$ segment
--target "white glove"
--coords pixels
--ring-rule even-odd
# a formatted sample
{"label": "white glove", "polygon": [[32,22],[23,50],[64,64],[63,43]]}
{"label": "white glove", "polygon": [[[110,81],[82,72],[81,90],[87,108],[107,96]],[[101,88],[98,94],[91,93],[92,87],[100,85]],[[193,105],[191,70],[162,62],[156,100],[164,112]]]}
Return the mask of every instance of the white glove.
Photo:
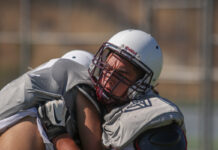
{"label": "white glove", "polygon": [[[52,100],[54,101],[50,101],[46,103],[38,108],[38,112],[41,118],[43,118],[43,116],[46,115],[46,117],[50,120],[53,125],[60,126],[65,126],[65,119],[67,111],[67,109],[63,100]],[[45,114],[44,114],[43,110],[44,112],[43,108],[44,110],[45,108]]]}
{"label": "white glove", "polygon": [[63,133],[66,133],[66,127],[65,129],[67,116],[67,108],[66,108],[64,100],[52,100],[54,101],[49,101],[43,105],[39,106],[38,111],[39,116],[44,127],[48,137],[51,139]]}

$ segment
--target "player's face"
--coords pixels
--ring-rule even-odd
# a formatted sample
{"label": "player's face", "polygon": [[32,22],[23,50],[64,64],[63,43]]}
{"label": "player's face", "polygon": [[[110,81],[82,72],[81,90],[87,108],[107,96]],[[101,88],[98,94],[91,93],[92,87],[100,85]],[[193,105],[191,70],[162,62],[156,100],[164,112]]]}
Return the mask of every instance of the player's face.
{"label": "player's face", "polygon": [[104,86],[104,90],[109,93],[117,97],[121,97],[125,98],[127,94],[127,90],[137,79],[138,75],[137,73],[138,71],[133,64],[122,58],[116,54],[115,53],[111,53],[107,58],[106,63],[107,69],[104,69],[102,73],[102,78],[101,76],[100,83],[103,88]]}

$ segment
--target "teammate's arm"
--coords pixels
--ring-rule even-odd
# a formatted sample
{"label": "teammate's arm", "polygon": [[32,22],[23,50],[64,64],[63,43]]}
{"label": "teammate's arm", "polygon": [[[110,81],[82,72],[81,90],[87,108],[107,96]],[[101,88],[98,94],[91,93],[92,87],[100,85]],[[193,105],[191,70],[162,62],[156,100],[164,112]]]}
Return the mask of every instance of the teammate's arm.
{"label": "teammate's arm", "polygon": [[101,142],[101,126],[100,117],[98,112],[94,106],[82,93],[78,92],[76,105],[77,123],[79,131],[80,140],[81,140],[82,147],[80,148],[72,138],[66,133],[67,134],[62,134],[54,138],[52,141],[57,150],[79,150],[81,149],[86,150],[90,149],[91,150],[102,150],[103,148]]}
{"label": "teammate's arm", "polygon": [[50,101],[43,105],[38,108],[38,113],[45,130],[50,141],[53,143],[56,150],[80,150],[79,146],[77,146],[76,142],[72,139],[68,133],[67,134],[65,121],[66,115],[66,109],[65,104],[63,100],[52,100],[54,101]]}

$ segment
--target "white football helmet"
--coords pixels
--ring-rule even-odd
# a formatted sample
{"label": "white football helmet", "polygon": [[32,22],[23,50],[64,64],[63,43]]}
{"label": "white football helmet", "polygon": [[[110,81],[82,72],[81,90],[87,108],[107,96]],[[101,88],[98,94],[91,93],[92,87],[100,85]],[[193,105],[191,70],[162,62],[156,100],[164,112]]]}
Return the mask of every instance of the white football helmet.
{"label": "white football helmet", "polygon": [[88,68],[91,62],[94,57],[94,55],[84,50],[72,50],[68,52],[61,57],[61,58],[68,59],[72,60]]}
{"label": "white football helmet", "polygon": [[[92,64],[89,69],[89,71],[92,80],[97,88],[102,90],[100,90],[100,97],[105,97],[109,101],[114,98],[112,94],[105,91],[103,87],[98,83],[101,77],[102,71],[106,69],[105,65],[105,61],[109,53],[113,52],[117,54],[128,61],[136,66],[136,68],[139,68],[144,71],[144,76],[131,86],[129,86],[129,90],[131,93],[145,92],[148,87],[154,86],[156,82],[159,77],[162,67],[162,52],[159,45],[154,38],[150,35],[140,30],[129,29],[119,32],[113,36],[105,43],[102,46],[95,56]],[[129,96],[129,100],[136,98],[133,96]],[[99,97],[99,93],[97,93],[98,98]],[[123,77],[119,77],[120,80]],[[115,101],[119,101],[118,99]]]}
{"label": "white football helmet", "polygon": [[148,68],[152,70],[153,74],[153,76],[151,80],[151,85],[154,86],[159,77],[160,73],[162,69],[162,52],[159,45],[158,44],[154,38],[150,35],[142,31],[138,30],[125,30],[118,33],[111,38],[110,38],[108,42],[122,49],[124,48],[128,50],[131,55],[135,56],[136,59],[132,59],[139,65],[143,64],[147,66]]}

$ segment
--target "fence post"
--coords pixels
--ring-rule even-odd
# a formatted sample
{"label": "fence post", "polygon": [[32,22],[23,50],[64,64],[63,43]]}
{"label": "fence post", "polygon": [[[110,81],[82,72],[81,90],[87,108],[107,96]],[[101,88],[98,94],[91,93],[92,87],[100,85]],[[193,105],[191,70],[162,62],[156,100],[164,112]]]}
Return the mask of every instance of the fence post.
{"label": "fence post", "polygon": [[203,70],[202,91],[201,110],[202,116],[201,114],[202,119],[201,126],[201,133],[202,133],[201,137],[201,141],[202,147],[201,145],[202,150],[213,150],[213,114],[214,112],[213,105],[213,56],[213,14],[214,9],[213,7],[213,0],[202,0],[203,4],[202,29],[202,38],[203,64]]}
{"label": "fence post", "polygon": [[31,19],[30,14],[31,16],[31,4],[30,0],[21,0],[20,3],[20,68],[19,70],[20,74],[21,74],[27,71],[28,65],[30,64],[31,48]]}

